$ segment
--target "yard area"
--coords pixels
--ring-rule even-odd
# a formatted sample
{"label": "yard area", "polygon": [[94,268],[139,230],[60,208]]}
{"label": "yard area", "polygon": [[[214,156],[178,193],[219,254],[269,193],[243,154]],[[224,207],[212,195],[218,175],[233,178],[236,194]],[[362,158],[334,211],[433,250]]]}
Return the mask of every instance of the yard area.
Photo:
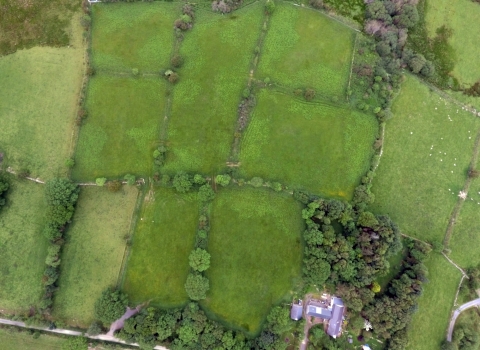
{"label": "yard area", "polygon": [[178,194],[172,189],[156,188],[154,193],[150,193],[145,197],[137,225],[129,258],[123,288],[129,295],[134,304],[149,301],[154,305],[165,307],[179,306],[188,301],[184,286],[189,270],[188,256],[194,245],[199,213],[196,193]]}
{"label": "yard area", "polygon": [[15,327],[9,328],[0,328],[0,343],[2,348],[10,350],[63,350],[63,345],[67,339],[42,333],[38,339],[34,339],[32,334],[27,331],[19,329]]}
{"label": "yard area", "polygon": [[233,15],[212,14],[211,12],[198,10],[195,25],[191,32],[186,33],[179,53],[185,58],[185,64],[180,70],[180,80],[174,89],[172,111],[168,127],[168,141],[169,151],[165,170],[175,172],[180,170],[201,172],[206,174],[222,171],[229,156],[237,120],[237,110],[243,91],[247,85],[250,63],[260,31],[264,4],[259,2],[239,10]]}
{"label": "yard area", "polygon": [[456,291],[461,278],[461,273],[440,254],[432,252],[430,257],[426,264],[429,272],[429,283],[424,284],[424,293],[419,299],[418,310],[414,315],[409,330],[409,349],[422,350],[436,350],[440,349],[440,342],[445,339],[451,310],[452,309]]}
{"label": "yard area", "polygon": [[211,211],[211,230],[209,236],[208,250],[211,255],[211,265],[207,273],[210,283],[210,289],[202,305],[222,320],[251,334],[257,333],[272,306],[277,304],[284,299],[290,301],[292,288],[301,278],[302,249],[301,236],[303,225],[300,214],[301,205],[290,196],[263,189],[249,188],[230,188],[222,189],[218,192]]}
{"label": "yard area", "polygon": [[17,170],[26,169],[30,171],[33,176],[38,176],[45,180],[60,174],[66,174],[65,160],[69,157],[69,152],[76,111],[77,98],[81,87],[83,54],[81,42],[75,41],[75,47],[65,48],[36,47],[31,49],[18,51],[13,54],[0,58],[0,111],[0,150],[5,152],[5,163]]}
{"label": "yard area", "polygon": [[378,125],[374,117],[350,109],[306,102],[284,94],[261,90],[258,96],[258,101],[250,123],[242,141],[240,157],[241,166],[240,171],[241,175],[247,177],[259,176],[272,181],[278,181],[294,188],[304,188],[316,194],[350,200],[354,189],[369,166],[369,161],[372,155],[372,148]]}
{"label": "yard area", "polygon": [[376,213],[387,214],[398,224],[403,233],[428,241],[443,241],[450,215],[457,201],[459,191],[463,188],[475,140],[480,124],[480,120],[456,105],[432,92],[416,78],[409,76],[402,86],[400,94],[394,102],[392,109],[394,116],[391,120],[387,121],[383,155],[372,188],[376,198],[372,208]]}
{"label": "yard area", "polygon": [[310,87],[316,89],[319,94],[344,99],[349,76],[355,32],[349,28],[329,18],[325,15],[315,10],[294,7],[289,3],[278,3],[271,20],[261,56],[258,75],[262,79],[268,77],[274,82],[294,88]]}
{"label": "yard area", "polygon": [[173,22],[181,15],[181,8],[180,3],[156,2],[96,4],[92,8],[93,12],[92,37],[93,65],[100,70],[127,71],[136,68],[143,72],[159,71],[168,67],[174,40]]}
{"label": "yard area", "polygon": [[133,212],[135,207],[138,191],[135,186],[123,186],[119,192],[113,193],[104,188],[87,186],[82,188],[73,221],[66,235],[66,243],[63,249],[59,288],[55,296],[54,305],[54,316],[74,326],[87,328],[94,319],[94,303],[106,287],[116,285],[125,251],[125,237],[129,232]]}
{"label": "yard area", "polygon": [[42,185],[27,181],[13,180],[8,195],[8,201],[0,216],[0,310],[7,312],[22,312],[27,310],[38,302],[42,294],[43,290],[41,281],[45,266],[45,260],[47,253],[48,241],[41,233],[43,228],[44,214],[44,189]]}
{"label": "yard area", "polygon": [[437,29],[443,25],[453,30],[453,34],[449,41],[456,52],[456,62],[452,74],[468,87],[480,79],[480,66],[477,59],[480,55],[480,45],[478,45],[478,39],[480,36],[480,26],[476,25],[480,19],[480,7],[477,3],[467,0],[459,0],[455,1],[445,0],[427,0],[426,13],[426,22],[429,36],[433,38]]}
{"label": "yard area", "polygon": [[72,173],[73,178],[79,180],[93,180],[98,177],[121,177],[127,173],[145,176],[152,172],[153,162],[152,154],[159,136],[160,123],[164,112],[165,94],[165,82],[157,78],[132,78],[97,75],[90,80],[87,98],[87,109],[88,115],[81,128],[75,156],[75,166]]}

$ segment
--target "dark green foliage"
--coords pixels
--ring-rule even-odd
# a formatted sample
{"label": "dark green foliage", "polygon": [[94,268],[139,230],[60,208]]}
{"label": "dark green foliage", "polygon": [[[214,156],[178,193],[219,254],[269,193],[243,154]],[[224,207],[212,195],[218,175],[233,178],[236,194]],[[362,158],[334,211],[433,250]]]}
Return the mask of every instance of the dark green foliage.
{"label": "dark green foliage", "polygon": [[79,189],[78,186],[67,179],[60,179],[56,178],[47,182],[45,186],[45,192],[47,208],[47,218],[48,222],[55,223],[60,227],[71,221],[74,210],[74,206],[78,198]]}
{"label": "dark green foliage", "polygon": [[102,333],[102,327],[100,323],[96,321],[94,321],[89,327],[87,331],[87,334],[91,336],[95,336]]}
{"label": "dark green foliage", "polygon": [[180,68],[183,65],[184,61],[183,57],[177,54],[175,54],[171,59],[171,63],[172,67],[176,68]]}
{"label": "dark green foliage", "polygon": [[189,264],[192,269],[196,271],[202,272],[206,270],[210,267],[210,255],[206,250],[199,248],[195,249],[197,250],[193,250],[189,256]]}
{"label": "dark green foliage", "polygon": [[62,350],[88,350],[88,343],[86,338],[84,337],[69,337],[67,341],[62,344]]}
{"label": "dark green foliage", "polygon": [[208,202],[214,199],[215,197],[215,193],[211,187],[210,185],[206,184],[199,188],[198,195],[198,199],[202,202]]}
{"label": "dark green foliage", "polygon": [[119,318],[125,313],[128,302],[128,298],[126,294],[118,290],[112,288],[108,288],[102,292],[102,294],[95,304],[95,318],[101,322],[105,325],[109,325],[114,321]]}
{"label": "dark green foliage", "polygon": [[193,185],[191,177],[185,172],[181,171],[176,174],[173,180],[173,185],[176,190],[181,193],[185,193],[189,191]]}
{"label": "dark green foliage", "polygon": [[226,186],[230,183],[231,178],[230,175],[226,174],[222,174],[224,175],[217,175],[215,178],[215,182],[220,185],[225,187]]}
{"label": "dark green foliage", "polygon": [[6,197],[10,184],[8,179],[7,176],[0,172],[0,213],[2,210],[3,206],[5,206],[6,202]]}
{"label": "dark green foliage", "polygon": [[311,88],[307,88],[305,91],[304,96],[305,100],[310,101],[314,99],[316,94],[315,90]]}
{"label": "dark green foliage", "polygon": [[193,180],[194,183],[200,185],[202,185],[206,183],[206,179],[201,175],[199,174],[195,174]]}
{"label": "dark green foliage", "polygon": [[190,299],[197,301],[201,300],[206,298],[206,294],[209,289],[209,280],[205,277],[200,274],[192,274],[192,273],[188,275],[187,280],[185,284],[185,288]]}
{"label": "dark green foliage", "polygon": [[160,167],[164,165],[165,161],[166,153],[167,153],[167,149],[165,146],[161,145],[153,152],[154,161],[155,169],[157,172],[160,168]]}
{"label": "dark green foliage", "polygon": [[263,179],[259,177],[255,177],[250,180],[250,184],[254,187],[258,187],[256,188],[263,186]]}
{"label": "dark green foliage", "polygon": [[269,15],[273,14],[273,13],[275,9],[275,4],[273,0],[267,0],[265,4],[265,9],[266,13],[271,14]]}
{"label": "dark green foliage", "polygon": [[136,181],[136,179],[135,175],[128,174],[124,176],[124,180],[126,181],[128,186],[134,185]]}

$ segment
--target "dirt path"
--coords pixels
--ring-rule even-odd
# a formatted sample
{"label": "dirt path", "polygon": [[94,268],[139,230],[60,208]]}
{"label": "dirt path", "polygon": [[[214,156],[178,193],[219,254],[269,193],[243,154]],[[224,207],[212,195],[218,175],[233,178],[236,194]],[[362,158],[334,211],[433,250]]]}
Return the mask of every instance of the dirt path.
{"label": "dirt path", "polygon": [[128,319],[138,313],[141,309],[143,305],[142,303],[142,305],[138,305],[137,307],[132,309],[128,307],[127,307],[126,311],[122,317],[111,324],[109,332],[108,331],[107,336],[109,336],[113,337],[115,331],[122,329],[124,325],[124,321]]}

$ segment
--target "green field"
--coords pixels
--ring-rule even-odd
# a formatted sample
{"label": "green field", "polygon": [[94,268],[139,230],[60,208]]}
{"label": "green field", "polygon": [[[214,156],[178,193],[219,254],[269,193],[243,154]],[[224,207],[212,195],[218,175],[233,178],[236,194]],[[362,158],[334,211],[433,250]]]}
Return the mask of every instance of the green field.
{"label": "green field", "polygon": [[186,60],[180,71],[180,80],[174,90],[172,113],[168,131],[169,152],[167,159],[166,170],[173,171],[183,170],[207,173],[218,172],[224,169],[234,137],[234,132],[237,119],[237,108],[247,82],[250,64],[260,30],[263,7],[263,3],[257,3],[237,11],[234,16],[214,14],[204,11],[198,11],[195,25],[191,32],[186,33],[181,49],[181,54]]}
{"label": "green field", "polygon": [[414,315],[409,328],[409,350],[436,350],[440,349],[440,343],[446,336],[446,331],[448,326],[451,309],[453,305],[455,294],[461,278],[461,273],[442,256],[439,254],[432,252],[430,257],[426,264],[429,271],[429,283],[424,284],[424,293],[419,299],[418,310]]}
{"label": "green field", "polygon": [[290,196],[278,194],[266,189],[254,189],[249,187],[242,189],[223,189],[218,192],[212,208],[208,250],[211,255],[211,266],[207,273],[211,288],[202,304],[210,311],[225,321],[252,333],[258,332],[263,321],[272,306],[278,303],[285,297],[290,301],[290,291],[301,276],[302,251],[301,234],[303,226],[300,214],[301,205]]}
{"label": "green field", "polygon": [[75,157],[76,164],[71,175],[76,179],[91,180],[97,177],[118,177],[128,173],[143,175],[151,173],[153,164],[153,158],[152,153],[159,135],[159,127],[164,111],[165,83],[157,78],[153,79],[115,77],[99,75],[91,79],[88,90],[87,101],[88,116],[81,129]]}
{"label": "green field", "polygon": [[376,198],[372,209],[377,213],[388,214],[399,226],[403,233],[427,240],[443,241],[450,215],[457,201],[459,191],[463,188],[477,132],[480,126],[480,120],[457,106],[443,99],[438,95],[432,92],[416,78],[408,77],[407,81],[403,83],[400,94],[394,102],[392,109],[394,117],[387,122],[384,144],[384,153],[379,166],[372,190]]}
{"label": "green field", "polygon": [[480,55],[480,46],[478,43],[480,36],[480,26],[476,25],[480,19],[480,8],[479,4],[469,0],[458,0],[454,1],[448,0],[427,0],[426,15],[426,22],[428,31],[430,37],[434,37],[436,29],[444,25],[453,30],[453,34],[449,41],[456,53],[456,63],[452,74],[459,79],[461,83],[471,85],[480,79],[480,65],[478,64]]}
{"label": "green field", "polygon": [[316,89],[321,95],[336,96],[344,99],[349,76],[355,33],[346,26],[331,19],[317,11],[309,9],[296,9],[287,3],[280,3],[273,14],[261,56],[258,75],[262,78],[268,77],[274,82],[291,87],[310,87]]}
{"label": "green field", "polygon": [[0,150],[5,152],[7,164],[15,169],[28,169],[32,175],[47,179],[60,174],[65,174],[67,170],[63,163],[69,156],[69,152],[76,110],[77,97],[80,88],[82,76],[82,49],[81,43],[75,48],[58,48],[38,47],[27,50],[22,50],[10,55],[0,58],[0,113]]}
{"label": "green field", "polygon": [[130,223],[137,197],[137,188],[132,186],[123,186],[119,192],[111,193],[106,188],[92,187],[86,187],[82,188],[72,225],[68,230],[66,236],[66,244],[62,253],[61,272],[59,282],[59,289],[55,295],[54,316],[65,321],[70,325],[87,328],[94,319],[94,304],[104,289],[117,283],[118,275],[121,267],[125,249],[125,236],[129,233]]}
{"label": "green field", "polygon": [[480,223],[478,219],[480,208],[480,180],[475,180],[471,185],[468,196],[463,205],[455,225],[453,233],[451,237],[449,247],[452,251],[450,257],[463,268],[466,268],[476,266],[480,264],[480,256],[478,247],[480,246]]}
{"label": "green field", "polygon": [[283,94],[261,90],[258,96],[258,102],[252,119],[242,142],[240,157],[241,166],[240,171],[242,175],[248,177],[259,176],[272,181],[277,181],[296,188],[304,188],[314,193],[330,197],[350,199],[354,189],[369,166],[369,160],[372,154],[372,146],[377,130],[377,123],[374,117],[347,109],[318,104],[308,103]]}
{"label": "green field", "polygon": [[42,185],[24,181],[12,181],[11,188],[8,194],[7,205],[0,214],[0,309],[6,313],[14,311],[25,311],[38,302],[43,290],[41,281],[45,265],[48,242],[41,233],[44,217],[44,193]]}
{"label": "green field", "polygon": [[118,4],[95,4],[92,8],[93,12],[92,37],[93,65],[98,69],[121,70],[130,70],[135,67],[141,71],[157,71],[168,67],[174,40],[173,22],[182,14],[178,3],[152,2],[150,3]]}
{"label": "green field", "polygon": [[23,330],[21,331],[17,328],[11,328],[7,329],[5,328],[0,328],[0,346],[2,349],[15,350],[61,350],[66,339],[45,334],[41,334],[38,339],[34,339],[33,335]]}
{"label": "green field", "polygon": [[177,193],[170,189],[158,188],[154,192],[149,192],[145,198],[133,240],[133,244],[128,261],[125,280],[123,288],[129,295],[133,302],[138,303],[149,301],[155,305],[166,307],[179,306],[188,300],[184,285],[189,271],[188,256],[194,245],[196,231],[198,223],[198,209],[196,193],[191,193],[183,195]]}

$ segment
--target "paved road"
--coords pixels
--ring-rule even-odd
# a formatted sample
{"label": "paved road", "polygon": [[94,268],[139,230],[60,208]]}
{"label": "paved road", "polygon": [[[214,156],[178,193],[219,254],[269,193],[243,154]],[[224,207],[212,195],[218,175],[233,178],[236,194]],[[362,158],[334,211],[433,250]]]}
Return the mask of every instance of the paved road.
{"label": "paved road", "polygon": [[[77,336],[83,336],[83,333],[78,331],[74,331],[66,329],[56,329],[50,330],[47,328],[41,327],[27,326],[24,322],[14,321],[6,319],[0,319],[0,324],[10,325],[24,328],[41,330],[43,331],[60,334],[66,335]],[[124,341],[109,335],[101,335],[93,336],[85,335],[86,337],[91,339],[112,342],[124,344],[128,344]],[[158,350],[169,350],[162,346],[157,346],[153,349]],[[139,346],[138,344],[132,343],[128,345],[135,346]]]}
{"label": "paved road", "polygon": [[469,308],[476,306],[480,306],[480,298],[478,298],[464,304],[457,308],[454,312],[450,321],[450,322],[447,335],[447,339],[450,343],[452,340],[452,335],[456,319],[460,314],[463,311]]}

